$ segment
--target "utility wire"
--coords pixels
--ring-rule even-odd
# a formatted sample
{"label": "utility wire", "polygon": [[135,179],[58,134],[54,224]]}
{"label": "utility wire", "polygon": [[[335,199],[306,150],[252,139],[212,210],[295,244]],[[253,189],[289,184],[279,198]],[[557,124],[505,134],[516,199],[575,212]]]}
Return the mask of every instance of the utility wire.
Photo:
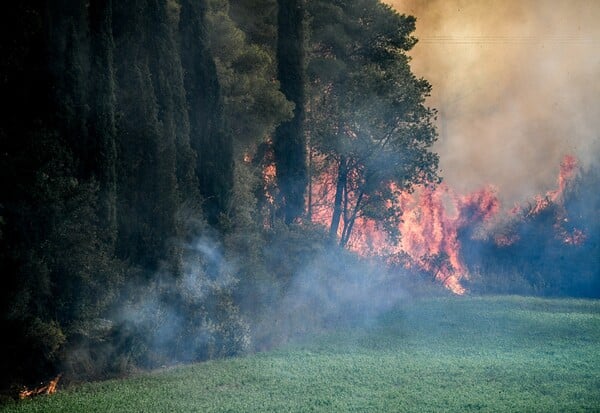
{"label": "utility wire", "polygon": [[598,39],[577,35],[569,35],[529,36],[510,35],[470,36],[462,36],[441,35],[437,36],[425,36],[419,38],[419,43],[424,44],[527,44],[550,43],[579,44],[599,44]]}

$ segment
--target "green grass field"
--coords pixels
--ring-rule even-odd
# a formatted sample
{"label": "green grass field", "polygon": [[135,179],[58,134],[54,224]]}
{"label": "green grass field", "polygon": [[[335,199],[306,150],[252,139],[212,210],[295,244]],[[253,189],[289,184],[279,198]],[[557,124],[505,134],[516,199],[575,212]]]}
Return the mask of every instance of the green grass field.
{"label": "green grass field", "polygon": [[227,360],[219,360],[144,374],[132,378],[75,386],[52,396],[43,396],[0,409],[7,412],[434,412],[438,411],[547,412],[600,411],[600,301],[514,297],[456,297],[412,300],[385,314],[369,325],[307,338],[274,351]]}

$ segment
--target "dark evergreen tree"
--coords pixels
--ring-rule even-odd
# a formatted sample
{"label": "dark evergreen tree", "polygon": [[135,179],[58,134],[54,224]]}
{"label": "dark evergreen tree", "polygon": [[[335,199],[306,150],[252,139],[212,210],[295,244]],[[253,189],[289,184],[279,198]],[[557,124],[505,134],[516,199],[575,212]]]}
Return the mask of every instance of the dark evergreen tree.
{"label": "dark evergreen tree", "polygon": [[[49,225],[48,216],[40,209],[39,194],[35,193],[36,184],[48,177],[48,171],[41,167],[49,160],[44,155],[50,148],[49,142],[51,133],[47,129],[47,109],[50,99],[50,88],[44,18],[47,11],[34,2],[26,1],[7,5],[0,14],[1,50],[3,57],[0,64],[0,99],[2,104],[0,112],[0,214],[2,227],[0,241],[0,272],[2,279],[2,288],[0,292],[0,326],[4,336],[12,339],[0,342],[0,364],[4,367],[0,383],[3,389],[14,381],[25,381],[33,379],[44,373],[65,337],[58,327],[46,318],[40,319],[40,310],[49,292],[50,278],[34,248],[43,241],[45,232]],[[27,351],[45,349],[48,357],[28,357]],[[45,340],[41,333],[44,329],[48,333]]]}
{"label": "dark evergreen tree", "polygon": [[158,117],[162,125],[162,132],[165,139],[174,142],[176,148],[177,182],[180,199],[187,199],[198,203],[198,182],[195,173],[195,161],[196,155],[190,145],[190,127],[180,52],[177,36],[179,15],[177,11],[169,12],[166,0],[148,1],[149,17],[146,38],[149,55],[149,64],[158,106]]}
{"label": "dark evergreen tree", "polygon": [[99,202],[99,217],[105,225],[111,244],[116,240],[117,230],[117,220],[116,197],[117,193],[116,178],[116,165],[117,161],[116,144],[116,89],[114,63],[114,41],[112,33],[112,0],[90,0],[89,13],[91,48],[90,56],[91,60],[90,86],[92,88],[90,96],[89,140],[88,149],[89,153],[87,169],[97,178],[100,187]]}
{"label": "dark evergreen tree", "polygon": [[[292,117],[293,104],[287,100],[281,91],[279,82],[275,81],[276,71],[275,46],[269,44],[251,43],[251,38],[238,28],[230,16],[229,0],[212,0],[206,13],[207,43],[210,52],[214,59],[223,101],[223,121],[225,133],[233,137],[235,147],[238,152],[234,159],[240,161],[242,152],[248,154],[254,152],[254,147],[272,134],[278,124]],[[260,21],[265,17],[258,15],[245,15],[244,20],[271,27],[268,23]],[[243,4],[250,8],[252,2]],[[273,23],[272,30],[277,27]],[[271,40],[275,39],[274,34]]]}
{"label": "dark evergreen tree", "polygon": [[305,96],[304,91],[304,13],[303,0],[278,0],[277,47],[278,77],[281,84],[281,88],[286,98],[295,104],[294,115],[290,121],[284,122],[277,128],[273,142],[279,195],[280,214],[284,221],[289,224],[301,217],[304,211],[304,197],[307,185],[306,144],[303,128]]}
{"label": "dark evergreen tree", "polygon": [[242,31],[247,35],[250,43],[257,44],[268,47],[270,49],[275,50],[276,46],[277,32],[277,0],[229,0],[231,17]]}
{"label": "dark evergreen tree", "polygon": [[187,97],[190,125],[190,142],[197,155],[196,171],[206,219],[212,225],[217,225],[220,215],[226,210],[233,183],[233,139],[223,132],[222,99],[215,64],[206,46],[206,35],[204,25],[205,1],[182,0],[179,25],[181,48],[181,58],[184,74],[184,81]]}
{"label": "dark evergreen tree", "polygon": [[161,29],[154,27],[163,9],[158,2],[138,0],[133,2],[114,4],[114,30],[119,91],[117,98],[119,113],[118,131],[119,137],[118,191],[119,227],[118,250],[119,256],[142,268],[152,275],[163,263],[175,270],[178,263],[177,253],[171,242],[177,235],[176,215],[178,203],[176,160],[176,145],[169,113],[161,112],[156,93],[163,93],[168,86],[161,74],[151,72],[158,58],[156,54],[168,46],[161,43],[166,40],[157,34]]}
{"label": "dark evergreen tree", "polygon": [[74,8],[75,15],[63,17],[64,24],[61,32],[52,34],[48,37],[58,42],[63,41],[65,45],[55,44],[52,51],[57,54],[56,61],[50,61],[50,67],[53,72],[53,84],[57,85],[57,90],[53,93],[57,125],[61,135],[76,157],[77,169],[74,173],[80,178],[89,178],[90,158],[94,152],[90,144],[86,122],[88,117],[89,108],[87,100],[88,96],[88,62],[86,26],[82,22],[81,15],[85,10]]}
{"label": "dark evergreen tree", "polygon": [[112,257],[110,245],[103,236],[104,226],[98,215],[98,183],[87,172],[90,151],[86,121],[89,107],[87,83],[89,56],[89,36],[85,3],[73,1],[60,1],[52,3],[25,2],[8,8],[9,21],[4,21],[15,41],[5,45],[9,59],[2,69],[2,97],[10,100],[10,105],[3,105],[1,128],[3,158],[0,167],[3,185],[0,214],[3,224],[0,251],[2,266],[0,270],[6,280],[0,317],[3,332],[13,337],[0,352],[7,372],[1,380],[36,381],[56,371],[62,361],[60,356],[65,344],[73,341],[76,331],[83,332],[106,308],[119,281],[118,266]]}

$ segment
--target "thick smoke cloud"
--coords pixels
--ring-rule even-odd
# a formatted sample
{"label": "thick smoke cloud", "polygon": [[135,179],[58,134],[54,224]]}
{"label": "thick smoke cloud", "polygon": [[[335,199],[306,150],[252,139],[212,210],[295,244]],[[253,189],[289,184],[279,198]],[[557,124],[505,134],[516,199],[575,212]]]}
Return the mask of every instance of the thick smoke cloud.
{"label": "thick smoke cloud", "polygon": [[433,90],[430,104],[439,110],[440,140],[437,145],[443,177],[450,186],[460,192],[472,191],[486,184],[496,185],[504,205],[508,207],[537,193],[542,193],[556,186],[556,178],[561,158],[568,153],[576,155],[585,168],[598,159],[600,152],[600,28],[600,2],[593,0],[556,1],[548,0],[449,0],[388,0],[399,12],[416,16],[418,44],[411,53],[414,72],[432,82]]}

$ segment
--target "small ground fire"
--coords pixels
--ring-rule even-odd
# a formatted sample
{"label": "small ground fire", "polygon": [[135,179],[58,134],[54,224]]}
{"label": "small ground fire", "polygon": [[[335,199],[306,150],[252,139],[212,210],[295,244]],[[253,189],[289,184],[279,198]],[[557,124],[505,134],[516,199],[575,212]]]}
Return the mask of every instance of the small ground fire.
{"label": "small ground fire", "polygon": [[54,378],[47,383],[32,389],[25,388],[19,392],[19,398],[21,400],[44,394],[48,395],[53,394],[57,391],[58,383],[63,375],[60,374]]}

